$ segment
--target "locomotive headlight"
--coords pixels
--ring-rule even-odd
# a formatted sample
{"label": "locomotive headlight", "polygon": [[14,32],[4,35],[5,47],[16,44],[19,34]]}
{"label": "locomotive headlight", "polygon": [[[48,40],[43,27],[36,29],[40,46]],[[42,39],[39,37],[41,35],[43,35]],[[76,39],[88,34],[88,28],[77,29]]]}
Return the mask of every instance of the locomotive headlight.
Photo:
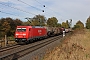
{"label": "locomotive headlight", "polygon": [[27,34],[22,34],[25,35]]}
{"label": "locomotive headlight", "polygon": [[20,34],[16,34],[16,36],[18,35]]}
{"label": "locomotive headlight", "polygon": [[23,34],[23,37],[26,38],[26,34]]}
{"label": "locomotive headlight", "polygon": [[16,34],[16,38],[18,38],[18,35],[20,34]]}

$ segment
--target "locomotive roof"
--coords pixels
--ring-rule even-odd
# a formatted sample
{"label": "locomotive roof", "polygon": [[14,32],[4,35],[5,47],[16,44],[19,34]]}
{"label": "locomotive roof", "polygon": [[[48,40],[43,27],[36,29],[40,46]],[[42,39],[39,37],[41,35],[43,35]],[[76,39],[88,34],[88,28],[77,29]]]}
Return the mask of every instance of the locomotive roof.
{"label": "locomotive roof", "polygon": [[28,27],[33,28],[45,28],[41,26],[17,26],[17,28],[23,27],[24,28]]}
{"label": "locomotive roof", "polygon": [[39,26],[32,26],[32,28],[43,28],[45,27]]}

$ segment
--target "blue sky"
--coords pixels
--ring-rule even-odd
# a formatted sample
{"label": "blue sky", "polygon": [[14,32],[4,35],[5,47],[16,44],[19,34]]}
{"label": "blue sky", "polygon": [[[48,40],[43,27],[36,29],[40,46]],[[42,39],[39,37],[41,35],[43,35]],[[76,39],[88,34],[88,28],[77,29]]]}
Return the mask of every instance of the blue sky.
{"label": "blue sky", "polygon": [[[3,18],[9,17],[14,18],[18,18],[22,20],[23,21],[28,21],[24,19],[27,17],[31,18],[34,17],[36,15],[40,14],[45,16],[47,19],[51,17],[55,17],[57,18],[59,23],[65,22],[67,20],[72,19],[73,21],[73,25],[79,20],[81,20],[85,25],[86,20],[90,15],[90,0],[21,0],[17,1],[19,0],[0,0],[0,12],[1,10],[0,14],[0,18],[4,17]],[[45,12],[42,12],[42,10],[45,10]],[[24,1],[23,2],[23,3],[19,1]],[[46,7],[43,7],[44,4]],[[10,15],[10,14],[14,14],[15,15]],[[25,4],[23,4],[25,3],[27,3]],[[17,8],[19,9],[16,9]]]}

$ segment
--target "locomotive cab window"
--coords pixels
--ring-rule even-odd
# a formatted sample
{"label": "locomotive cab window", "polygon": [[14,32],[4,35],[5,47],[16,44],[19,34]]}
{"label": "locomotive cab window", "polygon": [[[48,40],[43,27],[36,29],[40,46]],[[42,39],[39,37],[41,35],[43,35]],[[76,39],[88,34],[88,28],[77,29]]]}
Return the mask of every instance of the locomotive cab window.
{"label": "locomotive cab window", "polygon": [[26,28],[17,28],[17,31],[20,32],[25,32],[26,30]]}

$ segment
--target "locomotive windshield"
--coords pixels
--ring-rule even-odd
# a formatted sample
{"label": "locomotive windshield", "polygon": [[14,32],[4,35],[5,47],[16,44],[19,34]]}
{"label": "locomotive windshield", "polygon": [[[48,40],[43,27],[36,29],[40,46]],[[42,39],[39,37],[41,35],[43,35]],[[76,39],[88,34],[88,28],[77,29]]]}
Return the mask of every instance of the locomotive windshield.
{"label": "locomotive windshield", "polygon": [[20,32],[25,32],[26,30],[26,28],[17,28],[17,31]]}

